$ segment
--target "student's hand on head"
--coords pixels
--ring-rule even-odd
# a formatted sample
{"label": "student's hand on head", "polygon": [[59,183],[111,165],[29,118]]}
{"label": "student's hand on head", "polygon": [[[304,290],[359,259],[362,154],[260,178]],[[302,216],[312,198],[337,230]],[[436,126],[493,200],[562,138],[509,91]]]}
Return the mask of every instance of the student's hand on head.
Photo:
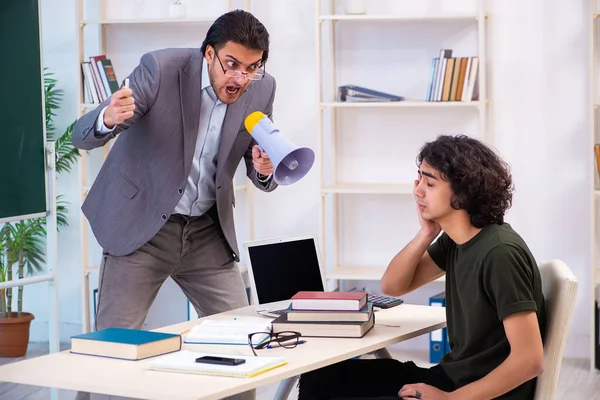
{"label": "student's hand on head", "polygon": [[408,384],[403,386],[400,390],[398,394],[399,398],[406,400],[412,400],[416,399],[427,400],[454,400],[451,393],[445,392],[432,386],[421,383],[416,384]]}
{"label": "student's hand on head", "polygon": [[123,87],[111,95],[109,104],[104,114],[104,123],[106,127],[111,128],[116,124],[120,124],[129,118],[133,117],[135,108],[134,98],[132,96],[132,89],[125,87]]}
{"label": "student's hand on head", "polygon": [[[419,197],[415,195],[417,215],[419,223],[421,227],[421,231],[428,236],[437,237],[441,230],[441,226],[437,222],[429,220],[424,219],[422,215],[422,210],[420,206],[420,201]],[[420,182],[418,179],[414,181],[414,189],[416,189]]]}
{"label": "student's hand on head", "polygon": [[254,169],[259,173],[265,176],[267,176],[273,173],[274,169],[271,161],[266,152],[260,152],[258,145],[254,145],[252,149],[252,158]]}

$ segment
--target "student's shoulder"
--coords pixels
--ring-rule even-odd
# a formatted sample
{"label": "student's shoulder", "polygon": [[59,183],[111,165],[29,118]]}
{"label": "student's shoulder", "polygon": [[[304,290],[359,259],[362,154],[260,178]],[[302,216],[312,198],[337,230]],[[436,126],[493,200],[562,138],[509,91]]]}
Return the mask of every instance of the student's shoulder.
{"label": "student's shoulder", "polygon": [[505,222],[501,224],[493,224],[489,226],[490,232],[488,236],[492,243],[502,248],[509,248],[514,246],[519,247],[523,246],[527,247],[526,243],[522,236],[517,232],[514,229],[510,224]]}
{"label": "student's shoulder", "polygon": [[528,246],[522,236],[517,232],[507,223],[490,225],[491,233],[490,231],[487,256],[489,261],[498,260],[512,260],[522,264],[531,264],[536,262]]}

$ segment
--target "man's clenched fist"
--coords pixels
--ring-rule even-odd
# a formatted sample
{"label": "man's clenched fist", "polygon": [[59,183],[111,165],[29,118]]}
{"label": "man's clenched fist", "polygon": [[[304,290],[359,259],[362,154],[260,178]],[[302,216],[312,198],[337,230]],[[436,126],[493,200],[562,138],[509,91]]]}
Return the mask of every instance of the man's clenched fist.
{"label": "man's clenched fist", "polygon": [[104,114],[104,124],[107,128],[112,129],[117,124],[123,123],[126,119],[131,118],[134,114],[135,106],[131,88],[124,87],[112,94],[109,104]]}

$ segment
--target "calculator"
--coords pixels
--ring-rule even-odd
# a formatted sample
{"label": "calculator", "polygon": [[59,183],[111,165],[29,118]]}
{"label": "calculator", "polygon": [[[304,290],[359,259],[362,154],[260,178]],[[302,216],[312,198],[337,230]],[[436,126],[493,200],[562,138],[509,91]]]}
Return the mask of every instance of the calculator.
{"label": "calculator", "polygon": [[378,307],[382,309],[386,309],[402,304],[403,300],[399,298],[389,296],[379,295],[374,295],[368,294],[368,301],[372,303],[374,307]]}

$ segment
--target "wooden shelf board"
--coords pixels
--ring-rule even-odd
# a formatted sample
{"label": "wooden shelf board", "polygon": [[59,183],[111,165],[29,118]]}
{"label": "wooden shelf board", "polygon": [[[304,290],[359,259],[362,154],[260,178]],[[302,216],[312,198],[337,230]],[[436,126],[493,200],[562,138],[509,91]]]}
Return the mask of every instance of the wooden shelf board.
{"label": "wooden shelf board", "polygon": [[166,24],[189,23],[211,23],[216,20],[213,18],[188,18],[184,19],[172,18],[167,18],[165,19],[112,19],[90,20],[81,20],[80,23],[85,25],[89,24],[104,25],[143,24]]}
{"label": "wooden shelf board", "polygon": [[342,184],[338,184],[323,188],[321,192],[329,194],[331,193],[350,194],[412,194],[413,190],[413,184],[389,184],[383,183],[379,184],[375,183],[344,183]]}
{"label": "wooden shelf board", "polygon": [[[325,274],[326,279],[345,280],[380,280],[384,273],[386,268],[384,267],[337,267],[330,271],[326,271]],[[436,282],[445,282],[445,275],[436,280]]]}
{"label": "wooden shelf board", "polygon": [[332,271],[325,271],[326,279],[353,280],[380,280],[383,275],[385,271],[385,267],[336,267]]}
{"label": "wooden shelf board", "polygon": [[375,102],[321,102],[321,107],[350,108],[386,108],[409,107],[479,107],[482,103],[479,101],[472,101],[468,102],[456,101],[410,101],[407,100],[403,101]]}
{"label": "wooden shelf board", "polygon": [[480,16],[477,14],[445,14],[432,14],[410,15],[396,15],[392,14],[386,15],[371,14],[351,15],[319,15],[319,20],[351,21],[383,21],[387,20],[392,21],[424,21],[422,20],[438,21],[442,20],[451,21],[477,20]]}

